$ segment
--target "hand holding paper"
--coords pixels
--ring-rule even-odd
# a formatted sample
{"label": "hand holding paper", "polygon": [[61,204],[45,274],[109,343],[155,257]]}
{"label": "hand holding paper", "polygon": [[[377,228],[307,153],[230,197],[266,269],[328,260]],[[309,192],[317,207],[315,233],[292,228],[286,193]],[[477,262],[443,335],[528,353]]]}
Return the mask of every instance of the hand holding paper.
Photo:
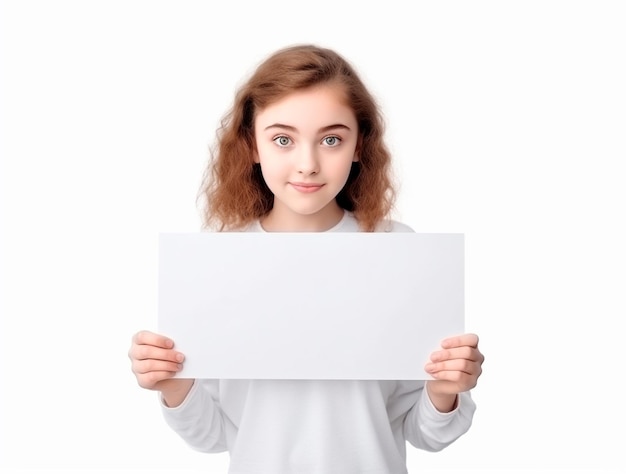
{"label": "hand holding paper", "polygon": [[442,349],[431,354],[430,362],[426,364],[425,369],[435,380],[427,381],[427,387],[430,398],[438,409],[443,412],[450,411],[453,407],[456,398],[456,394],[470,390],[476,386],[478,378],[481,374],[484,357],[478,348],[478,336],[474,334],[464,334],[459,336],[447,338],[441,342]]}
{"label": "hand holding paper", "polygon": [[182,369],[182,363],[184,359],[184,355],[174,349],[174,342],[164,336],[147,331],[140,331],[133,336],[131,347],[128,354],[132,364],[132,369],[137,379],[138,384],[143,388],[161,391],[163,398],[168,406],[175,406],[181,403],[191,387],[193,380],[172,378]]}

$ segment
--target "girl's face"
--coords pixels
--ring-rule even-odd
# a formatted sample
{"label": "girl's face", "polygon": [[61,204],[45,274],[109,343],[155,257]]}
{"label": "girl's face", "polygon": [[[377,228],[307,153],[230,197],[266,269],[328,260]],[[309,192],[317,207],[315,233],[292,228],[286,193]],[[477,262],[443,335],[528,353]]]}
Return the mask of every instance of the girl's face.
{"label": "girl's face", "polygon": [[264,180],[274,195],[274,207],[263,221],[263,226],[268,230],[297,231],[317,231],[326,230],[338,223],[344,213],[334,199],[346,183],[353,162],[358,160],[356,153],[358,130],[356,118],[351,108],[346,103],[342,89],[336,85],[323,85],[293,93],[259,111],[255,119],[256,162],[260,164]]}

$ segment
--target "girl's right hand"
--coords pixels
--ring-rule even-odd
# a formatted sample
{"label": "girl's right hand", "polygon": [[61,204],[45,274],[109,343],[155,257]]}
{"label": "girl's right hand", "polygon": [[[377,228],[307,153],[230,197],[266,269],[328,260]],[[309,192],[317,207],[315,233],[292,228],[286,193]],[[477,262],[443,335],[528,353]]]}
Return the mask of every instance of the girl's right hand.
{"label": "girl's right hand", "polygon": [[167,337],[148,331],[140,331],[133,336],[131,346],[128,353],[132,366],[132,370],[136,377],[138,383],[142,388],[160,391],[166,404],[171,407],[176,406],[182,402],[193,385],[193,379],[177,379],[173,378],[176,373],[181,370],[184,359],[184,355],[174,349],[174,342]]}

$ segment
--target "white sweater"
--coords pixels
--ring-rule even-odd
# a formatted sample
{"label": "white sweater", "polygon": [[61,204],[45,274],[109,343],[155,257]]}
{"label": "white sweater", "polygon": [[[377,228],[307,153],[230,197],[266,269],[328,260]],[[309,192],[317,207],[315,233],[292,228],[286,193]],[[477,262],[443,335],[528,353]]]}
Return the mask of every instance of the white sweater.
{"label": "white sweater", "polygon": [[[448,413],[438,413],[424,390],[424,381],[295,380],[211,380],[197,379],[181,406],[170,408],[161,403],[166,422],[194,449],[206,452],[228,451],[230,456],[229,474],[395,474],[406,473],[406,440],[418,448],[433,451],[443,449],[467,431],[471,425],[475,407],[469,392],[460,393],[456,410]],[[344,218],[329,231],[346,232],[360,231],[351,213],[345,213]],[[395,221],[388,221],[379,231],[412,232],[412,228]],[[258,221],[246,231],[264,231]],[[428,361],[415,361],[422,365]]]}

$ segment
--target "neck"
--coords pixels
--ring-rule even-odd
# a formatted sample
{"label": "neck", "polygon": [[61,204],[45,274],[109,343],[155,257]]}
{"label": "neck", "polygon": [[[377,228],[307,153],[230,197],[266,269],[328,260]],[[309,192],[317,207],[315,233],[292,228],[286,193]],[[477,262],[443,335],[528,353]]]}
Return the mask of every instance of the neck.
{"label": "neck", "polygon": [[261,220],[261,225],[266,232],[321,232],[326,231],[332,228],[340,222],[344,215],[344,210],[335,203],[335,206],[330,207],[311,215],[303,215],[292,212],[286,209],[282,210],[274,208]]}

